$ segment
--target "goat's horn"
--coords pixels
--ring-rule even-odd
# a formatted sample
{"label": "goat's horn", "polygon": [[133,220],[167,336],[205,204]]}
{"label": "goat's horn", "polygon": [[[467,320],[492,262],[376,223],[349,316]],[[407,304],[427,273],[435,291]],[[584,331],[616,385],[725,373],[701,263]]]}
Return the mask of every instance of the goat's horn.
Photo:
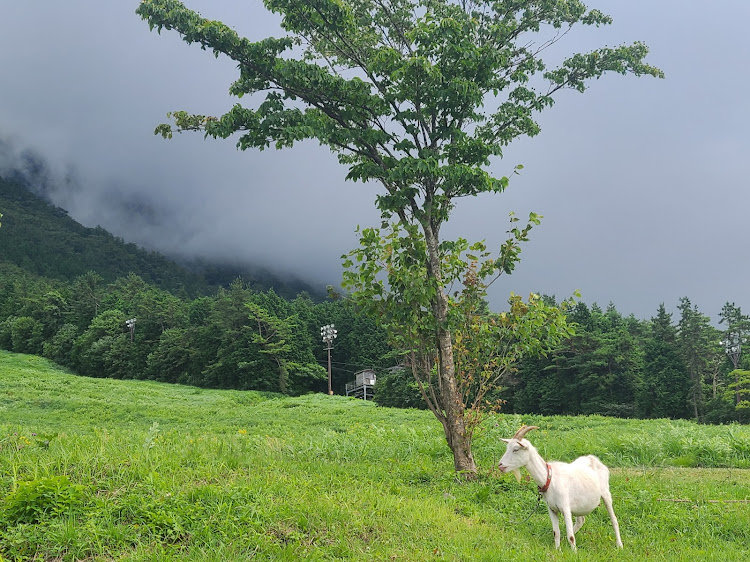
{"label": "goat's horn", "polygon": [[513,437],[515,439],[520,441],[525,435],[527,433],[532,430],[537,429],[538,429],[538,426],[522,426],[516,433]]}

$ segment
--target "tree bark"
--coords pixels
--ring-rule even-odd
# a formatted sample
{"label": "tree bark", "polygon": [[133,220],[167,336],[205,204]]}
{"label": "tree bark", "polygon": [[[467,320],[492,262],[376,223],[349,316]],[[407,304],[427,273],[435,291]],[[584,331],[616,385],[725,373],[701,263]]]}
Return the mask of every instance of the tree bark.
{"label": "tree bark", "polygon": [[694,410],[695,421],[701,423],[701,418],[700,413],[702,410],[702,404],[701,395],[702,391],[701,384],[701,378],[700,373],[696,373],[694,369],[691,369],[692,391],[692,403]]}
{"label": "tree bark", "polygon": [[[440,359],[439,370],[439,375],[441,379],[441,401],[445,416],[443,423],[444,430],[448,444],[453,453],[455,471],[464,473],[469,476],[476,474],[477,468],[471,450],[471,440],[467,433],[464,416],[464,406],[456,381],[452,347],[451,332],[439,327],[437,336]],[[445,301],[445,294],[439,293],[438,299]]]}
{"label": "tree bark", "polygon": [[448,311],[448,301],[443,289],[437,236],[431,226],[423,224],[428,255],[428,276],[434,280],[436,292],[433,302],[433,310],[437,324],[436,339],[439,357],[438,374],[440,381],[440,401],[445,417],[440,420],[443,426],[447,442],[454,455],[454,469],[471,478],[476,474],[477,468],[471,450],[471,439],[466,430],[464,415],[465,408],[456,378],[451,333],[446,327]]}

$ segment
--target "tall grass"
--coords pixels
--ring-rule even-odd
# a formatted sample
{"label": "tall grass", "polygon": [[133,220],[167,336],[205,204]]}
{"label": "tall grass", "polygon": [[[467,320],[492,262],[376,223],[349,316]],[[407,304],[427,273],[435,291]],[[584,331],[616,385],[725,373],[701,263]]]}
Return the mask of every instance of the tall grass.
{"label": "tall grass", "polygon": [[[353,399],[315,395],[293,398],[251,392],[199,390],[191,387],[76,377],[39,358],[1,352],[0,367],[0,555],[10,560],[532,560],[641,560],[742,560],[750,543],[750,504],[736,501],[750,499],[750,428],[739,426],[708,427],[680,421],[617,420],[600,417],[527,417],[499,415],[487,418],[474,442],[481,475],[472,483],[456,478],[440,425],[426,412],[387,409]],[[546,509],[537,506],[534,482],[518,482],[493,470],[505,447],[499,438],[511,435],[522,422],[541,426],[531,437],[544,457],[565,460],[593,452],[612,468],[612,489],[626,549],[619,553],[605,512],[593,514],[578,535],[579,553],[555,552]]]}

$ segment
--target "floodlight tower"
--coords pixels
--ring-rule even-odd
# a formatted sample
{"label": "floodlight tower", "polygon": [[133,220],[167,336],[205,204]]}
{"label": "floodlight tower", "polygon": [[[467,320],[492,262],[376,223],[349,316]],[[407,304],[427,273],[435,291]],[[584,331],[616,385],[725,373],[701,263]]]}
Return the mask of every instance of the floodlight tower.
{"label": "floodlight tower", "polygon": [[738,369],[739,361],[742,350],[742,342],[739,334],[733,333],[728,335],[727,339],[722,342],[724,344],[726,353],[732,363],[735,370]]}
{"label": "floodlight tower", "polygon": [[136,318],[132,318],[125,321],[125,326],[129,329],[130,333],[130,338],[131,342],[133,342],[134,336],[134,331],[136,322]]}
{"label": "floodlight tower", "polygon": [[332,387],[331,366],[331,352],[333,341],[337,336],[337,331],[332,323],[320,328],[322,341],[326,344],[326,349],[328,353],[328,394],[333,395]]}

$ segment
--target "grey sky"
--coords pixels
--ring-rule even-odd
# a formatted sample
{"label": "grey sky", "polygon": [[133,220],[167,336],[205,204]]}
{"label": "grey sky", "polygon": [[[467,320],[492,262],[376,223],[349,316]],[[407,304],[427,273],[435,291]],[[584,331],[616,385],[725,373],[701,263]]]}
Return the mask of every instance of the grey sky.
{"label": "grey sky", "polygon": [[[565,297],[580,288],[585,302],[614,303],[621,312],[648,319],[662,301],[672,311],[680,296],[687,296],[714,320],[724,301],[733,301],[749,312],[750,231],[747,227],[750,170],[749,43],[744,40],[750,9],[748,0],[717,0],[710,5],[694,0],[592,0],[588,4],[614,16],[612,27],[572,31],[561,44],[565,53],[642,39],[652,49],[648,61],[666,71],[666,80],[605,75],[584,94],[565,92],[541,118],[542,134],[513,144],[491,168],[495,175],[509,174],[517,163],[525,166],[505,194],[461,201],[446,233],[501,243],[511,209],[523,218],[531,210],[546,216],[524,249],[517,273],[493,285],[493,305],[500,308],[510,291],[523,294],[533,290]],[[99,224],[123,238],[158,250],[255,262],[324,284],[340,281],[340,255],[356,244],[355,227],[379,223],[373,204],[376,187],[347,183],[335,157],[313,142],[283,151],[237,152],[232,141],[203,140],[200,135],[182,135],[169,142],[153,136],[153,130],[173,108],[218,115],[237,101],[226,93],[237,72],[232,62],[183,43],[174,32],[154,33],[134,13],[138,0],[0,1],[0,158],[8,163],[30,148],[46,157],[59,188],[52,198],[86,226]],[[275,17],[265,12],[260,1],[186,0],[186,4],[208,17],[221,20],[251,38],[279,35]],[[148,206],[150,214],[134,212]]]}

